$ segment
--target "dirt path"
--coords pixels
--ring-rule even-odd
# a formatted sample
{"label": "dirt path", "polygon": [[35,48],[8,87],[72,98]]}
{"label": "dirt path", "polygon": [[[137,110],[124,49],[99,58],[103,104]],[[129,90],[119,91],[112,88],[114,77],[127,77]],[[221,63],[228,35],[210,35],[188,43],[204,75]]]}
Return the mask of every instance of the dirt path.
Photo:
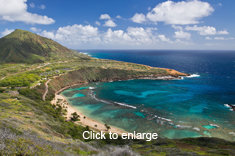
{"label": "dirt path", "polygon": [[45,92],[42,97],[42,98],[45,102],[45,98],[48,91],[48,83],[49,83],[51,79],[50,79],[46,81],[45,85],[46,89],[45,87]]}

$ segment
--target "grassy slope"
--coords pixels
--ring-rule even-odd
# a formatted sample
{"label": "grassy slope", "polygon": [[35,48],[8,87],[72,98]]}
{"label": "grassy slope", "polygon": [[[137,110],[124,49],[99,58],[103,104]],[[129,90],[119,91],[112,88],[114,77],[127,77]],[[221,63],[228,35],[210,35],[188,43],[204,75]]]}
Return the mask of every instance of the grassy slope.
{"label": "grassy slope", "polygon": [[[49,92],[46,102],[42,101],[41,96],[45,89],[43,84],[33,89],[23,89],[20,91],[21,95],[13,96],[4,93],[0,93],[0,145],[0,155],[49,155],[87,155],[96,154],[111,155],[112,152],[115,155],[138,155],[137,153],[144,155],[235,155],[235,143],[213,138],[203,138],[174,140],[162,139],[158,139],[151,142],[147,142],[143,140],[89,140],[89,143],[84,143],[82,136],[82,132],[88,129],[70,122],[66,122],[62,114],[66,112],[58,106],[52,106],[50,102],[55,91],[61,88],[74,83],[101,81],[106,81],[120,79],[137,78],[143,76],[158,76],[167,75],[178,76],[187,74],[178,72],[174,70],[158,68],[153,68],[145,65],[109,60],[91,58],[83,54],[72,54],[67,57],[57,58],[68,49],[59,49],[60,45],[46,38],[40,38],[35,34],[20,30],[16,30],[17,33],[10,34],[5,38],[0,39],[0,58],[5,61],[24,62],[30,60],[32,61],[28,63],[45,61],[51,64],[0,64],[0,78],[17,77],[21,74],[27,73],[40,75],[41,74],[49,73],[48,77],[52,77],[59,74],[54,74],[55,70],[63,71],[64,67],[71,69],[60,76],[52,80],[49,85]],[[13,42],[11,47],[4,46]],[[55,56],[50,52],[55,50]],[[50,58],[56,58],[52,61]],[[130,146],[133,150],[129,149]]]}
{"label": "grassy slope", "polygon": [[18,29],[15,30],[15,31],[8,35],[0,39],[0,62],[12,62],[16,63],[17,62],[38,63],[43,62],[46,60],[55,59],[59,57],[66,57],[73,54],[73,52],[54,41],[30,32]]}
{"label": "grassy slope", "polygon": [[[95,140],[85,143],[81,135],[85,128],[74,124],[70,122],[65,122],[56,108],[51,106],[49,102],[44,102],[36,98],[33,100],[21,95],[15,96],[10,96],[6,94],[0,94],[0,108],[1,112],[0,117],[0,136],[1,144],[7,146],[1,146],[0,151],[0,155],[9,154],[21,154],[23,155],[27,153],[31,155],[81,155],[100,154],[109,155],[112,153],[116,153],[116,155],[138,155],[137,153],[144,155],[154,155],[158,156],[169,155],[207,155],[205,156],[215,155],[219,156],[226,155],[235,155],[235,143],[226,141],[221,139],[211,138],[190,138],[177,140],[159,139],[149,142],[142,140]],[[71,137],[77,140],[70,140]],[[37,97],[31,95],[31,98]],[[128,148],[132,148],[132,150]]]}
{"label": "grassy slope", "polygon": [[[24,89],[20,91],[21,95],[16,96],[12,96],[5,94],[0,94],[0,107],[1,111],[0,118],[1,131],[5,131],[10,136],[15,136],[12,138],[2,139],[7,148],[5,148],[0,152],[24,153],[28,152],[31,155],[39,154],[36,152],[41,152],[41,155],[49,154],[62,155],[69,154],[80,155],[101,154],[108,155],[112,152],[116,153],[116,155],[138,155],[137,153],[144,155],[208,155],[231,155],[234,153],[235,143],[213,138],[184,139],[178,140],[159,139],[151,142],[132,140],[94,140],[88,143],[83,143],[82,133],[86,128],[74,124],[70,122],[66,122],[58,108],[51,105],[49,101],[43,102],[41,99],[42,92],[44,91],[44,84],[33,89]],[[50,92],[52,96],[54,91],[66,85],[70,82],[74,82],[75,79],[90,82],[104,80],[109,80],[109,78],[135,76],[152,74],[163,75],[168,74],[169,70],[152,68],[151,67],[134,64],[115,61],[103,60],[92,60],[81,59],[68,62],[51,64],[36,70],[38,74],[47,70],[52,70],[67,67],[73,68],[74,70],[62,75],[50,83]],[[46,98],[49,100],[54,96]],[[69,139],[72,138],[77,140],[77,141]],[[114,144],[112,146],[106,144]]]}

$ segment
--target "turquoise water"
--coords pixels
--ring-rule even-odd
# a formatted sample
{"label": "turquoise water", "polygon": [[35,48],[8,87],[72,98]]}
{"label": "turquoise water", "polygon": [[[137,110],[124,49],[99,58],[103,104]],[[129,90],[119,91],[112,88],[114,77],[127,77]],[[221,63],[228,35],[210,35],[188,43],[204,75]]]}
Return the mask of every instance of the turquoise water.
{"label": "turquoise water", "polygon": [[[106,123],[112,126],[119,127],[130,132],[136,131],[145,133],[150,132],[158,133],[160,137],[165,137],[173,139],[177,138],[196,137],[205,136],[222,138],[228,140],[235,140],[231,132],[235,132],[235,113],[223,105],[227,103],[231,104],[235,103],[235,90],[233,86],[235,86],[235,53],[217,52],[212,54],[211,52],[205,53],[186,52],[177,53],[171,52],[169,55],[161,52],[141,53],[135,53],[121,52],[117,54],[115,53],[108,54],[104,53],[93,54],[97,57],[108,58],[112,56],[114,59],[145,64],[153,66],[172,68],[177,70],[200,75],[199,77],[185,78],[182,80],[135,80],[121,81],[102,83],[94,83],[82,86],[73,87],[63,92],[62,93],[75,108],[83,111],[84,114],[101,122]],[[95,87],[95,90],[90,90],[89,87]],[[172,60],[167,62],[165,60]]]}
{"label": "turquoise water", "polygon": [[[233,140],[233,136],[229,135],[229,132],[233,132],[235,130],[234,113],[219,103],[219,96],[212,98],[210,94],[206,95],[204,94],[207,92],[211,93],[218,89],[203,85],[196,86],[189,83],[202,78],[185,78],[184,80],[178,81],[172,80],[168,81],[156,80],[141,80],[121,81],[102,83],[93,83],[86,86],[77,86],[61,93],[66,96],[69,102],[78,109],[82,110],[86,115],[99,121],[108,124],[112,126],[119,127],[127,131],[131,132],[135,131],[140,132],[153,132],[158,133],[161,137],[178,138],[208,136],[224,138],[228,140]],[[96,87],[96,89],[90,90],[89,87]],[[202,89],[195,89],[195,87],[199,87]],[[134,106],[135,108],[127,107],[129,106]],[[212,125],[219,125],[217,127]]]}

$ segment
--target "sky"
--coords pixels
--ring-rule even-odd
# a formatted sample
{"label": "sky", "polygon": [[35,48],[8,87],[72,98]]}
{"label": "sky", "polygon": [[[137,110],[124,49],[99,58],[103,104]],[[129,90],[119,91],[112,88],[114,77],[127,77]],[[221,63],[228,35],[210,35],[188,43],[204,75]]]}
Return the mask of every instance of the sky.
{"label": "sky", "polygon": [[16,29],[23,29],[54,40],[69,48],[78,49],[150,49],[154,50],[161,49],[177,49],[200,50],[235,50],[235,0],[140,0],[63,0],[0,0],[0,38],[12,32]]}

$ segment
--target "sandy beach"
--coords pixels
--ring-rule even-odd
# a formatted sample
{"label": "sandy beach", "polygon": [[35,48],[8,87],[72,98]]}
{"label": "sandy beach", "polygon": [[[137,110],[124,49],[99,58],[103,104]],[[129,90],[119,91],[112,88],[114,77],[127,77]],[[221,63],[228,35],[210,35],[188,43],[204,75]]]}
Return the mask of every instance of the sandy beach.
{"label": "sandy beach", "polygon": [[[67,108],[67,116],[66,114],[67,119],[70,119],[72,113],[76,112],[80,117],[80,121],[77,121],[76,123],[85,127],[85,126],[89,126],[91,130],[102,131],[106,133],[108,133],[107,129],[106,128],[103,123],[97,121],[86,116],[86,117],[85,121],[83,118],[85,115],[81,112],[72,107],[68,102],[65,97],[56,93],[55,92],[55,97],[51,102],[51,104],[56,104],[57,101],[63,101],[63,103],[67,103],[67,105],[65,105]],[[114,133],[119,133],[117,134],[122,135],[122,133],[129,133],[121,129],[111,126],[110,125],[111,129],[108,131]],[[97,125],[97,127],[94,126]]]}

